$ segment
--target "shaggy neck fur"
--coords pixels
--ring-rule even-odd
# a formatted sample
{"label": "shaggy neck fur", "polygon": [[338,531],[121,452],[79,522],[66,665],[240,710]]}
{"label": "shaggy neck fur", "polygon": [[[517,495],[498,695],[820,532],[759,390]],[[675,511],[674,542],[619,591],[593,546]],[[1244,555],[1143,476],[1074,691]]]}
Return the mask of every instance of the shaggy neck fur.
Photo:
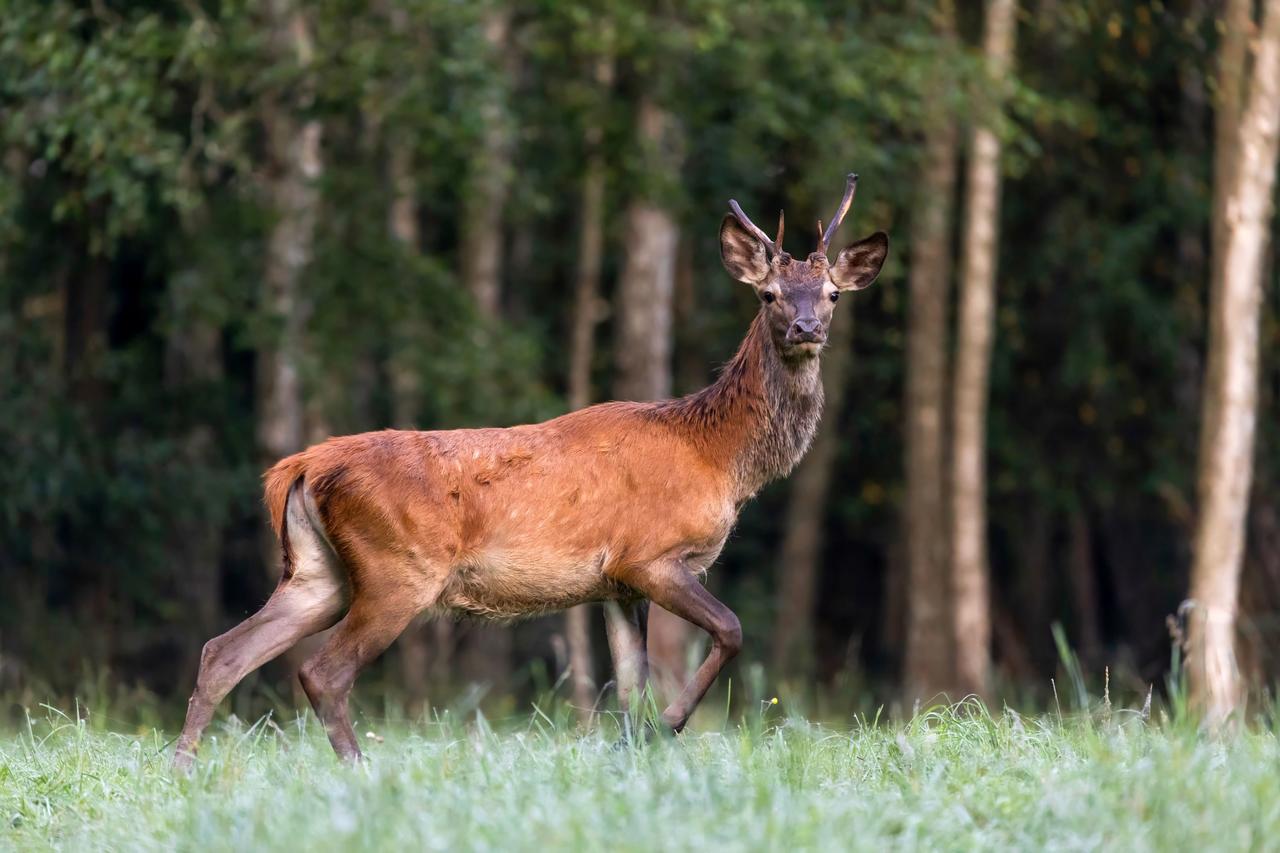
{"label": "shaggy neck fur", "polygon": [[739,501],[748,499],[766,483],[789,473],[805,454],[813,438],[822,412],[823,393],[817,356],[787,361],[774,345],[763,314],[757,315],[734,358],[726,364],[713,384],[693,394],[658,405],[656,414],[685,430],[715,462],[729,467],[736,481]]}

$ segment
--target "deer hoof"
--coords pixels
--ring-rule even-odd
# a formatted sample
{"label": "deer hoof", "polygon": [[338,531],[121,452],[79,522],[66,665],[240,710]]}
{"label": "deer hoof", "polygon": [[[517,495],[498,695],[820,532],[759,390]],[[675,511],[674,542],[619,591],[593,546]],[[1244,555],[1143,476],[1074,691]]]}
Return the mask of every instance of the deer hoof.
{"label": "deer hoof", "polygon": [[189,776],[193,769],[195,756],[191,751],[184,749],[180,749],[175,752],[171,766],[174,773],[178,775]]}

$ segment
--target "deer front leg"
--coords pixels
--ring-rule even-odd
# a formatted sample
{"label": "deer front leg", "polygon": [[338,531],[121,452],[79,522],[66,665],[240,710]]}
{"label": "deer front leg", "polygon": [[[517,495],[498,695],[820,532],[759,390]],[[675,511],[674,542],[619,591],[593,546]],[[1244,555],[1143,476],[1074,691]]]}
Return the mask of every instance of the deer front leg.
{"label": "deer front leg", "polygon": [[680,695],[662,714],[662,721],[678,733],[684,728],[693,712],[725,665],[741,651],[742,633],[740,621],[730,609],[714,597],[681,562],[650,565],[638,578],[629,578],[627,582],[653,602],[708,632],[712,640],[711,650]]}

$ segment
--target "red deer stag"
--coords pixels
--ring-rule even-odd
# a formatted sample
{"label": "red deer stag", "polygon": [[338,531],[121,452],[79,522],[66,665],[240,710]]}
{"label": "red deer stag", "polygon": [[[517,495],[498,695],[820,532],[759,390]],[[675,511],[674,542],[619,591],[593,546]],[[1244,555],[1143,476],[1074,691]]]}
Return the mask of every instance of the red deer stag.
{"label": "red deer stag", "polygon": [[741,508],[763,485],[790,472],[810,445],[823,406],[818,357],[840,292],[864,289],[875,280],[888,252],[888,236],[879,232],[840,251],[832,263],[827,248],[853,200],[857,177],[850,175],[838,210],[807,260],[794,259],[782,249],[783,222],[773,241],[732,202],[720,228],[721,258],[731,276],[753,286],[761,306],[736,354],[711,386],[686,397],[658,402],[613,402],[582,409],[544,423],[496,430],[386,431],[334,438],[280,461],[265,474],[265,502],[282,546],[284,570],[278,586],[261,611],[204,646],[196,685],[175,754],[175,766],[187,768],[217,704],[247,674],[309,635],[337,624],[321,649],[301,666],[300,680],[339,757],[354,761],[362,756],[348,714],[348,695],[360,670],[381,654],[417,615],[425,611],[506,619],[554,611],[592,600],[606,602],[608,636],[624,712],[648,676],[645,643],[647,602],[654,602],[710,633],[712,648],[682,693],[662,714],[662,723],[679,732],[724,665],[741,650],[741,622],[699,582],[722,548]]}

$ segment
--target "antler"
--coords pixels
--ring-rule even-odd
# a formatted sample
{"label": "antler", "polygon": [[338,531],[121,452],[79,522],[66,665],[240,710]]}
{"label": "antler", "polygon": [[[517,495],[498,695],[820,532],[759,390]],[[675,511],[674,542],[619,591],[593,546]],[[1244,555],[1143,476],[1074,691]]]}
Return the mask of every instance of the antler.
{"label": "antler", "polygon": [[764,244],[771,256],[779,256],[785,254],[782,248],[782,244],[785,226],[784,215],[780,210],[778,230],[776,239],[771,239],[747,217],[736,200],[730,199],[729,204],[736,219],[759,240]]}
{"label": "antler", "polygon": [[844,194],[836,213],[824,231],[820,219],[818,225],[820,236],[816,252],[821,254],[826,255],[832,238],[842,222],[852,203],[857,187],[858,177],[857,173],[848,173],[846,180],[846,185]]}

